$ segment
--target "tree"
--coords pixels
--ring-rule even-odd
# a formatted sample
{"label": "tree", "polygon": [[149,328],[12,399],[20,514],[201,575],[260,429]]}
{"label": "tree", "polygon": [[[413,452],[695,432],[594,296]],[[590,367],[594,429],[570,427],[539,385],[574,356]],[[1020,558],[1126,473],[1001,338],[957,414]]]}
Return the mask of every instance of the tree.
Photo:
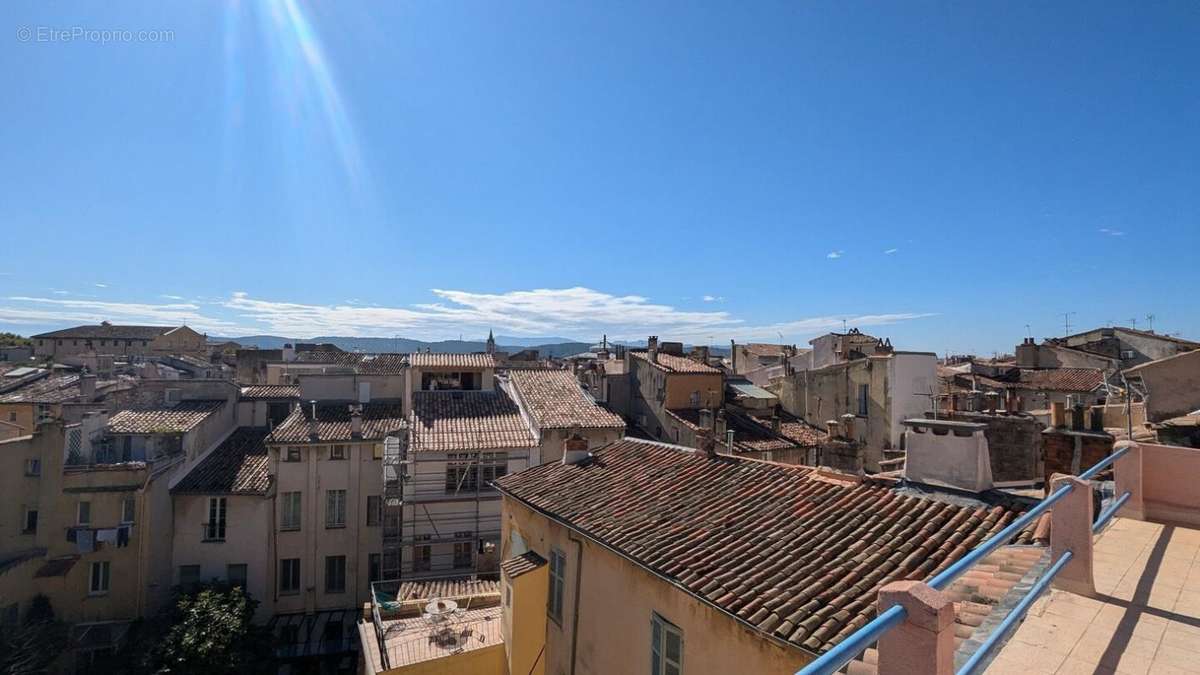
{"label": "tree", "polygon": [[32,342],[28,339],[14,333],[8,332],[0,332],[0,346],[31,346]]}
{"label": "tree", "polygon": [[15,675],[44,673],[57,657],[61,655],[67,636],[67,627],[57,620],[49,600],[45,595],[39,594],[33,598],[20,627],[14,630],[0,631],[0,673]]}
{"label": "tree", "polygon": [[153,621],[140,625],[130,645],[114,658],[112,672],[195,675],[274,672],[272,637],[266,629],[253,623],[253,615],[259,603],[248,596],[238,587],[212,585],[177,596],[175,602]]}

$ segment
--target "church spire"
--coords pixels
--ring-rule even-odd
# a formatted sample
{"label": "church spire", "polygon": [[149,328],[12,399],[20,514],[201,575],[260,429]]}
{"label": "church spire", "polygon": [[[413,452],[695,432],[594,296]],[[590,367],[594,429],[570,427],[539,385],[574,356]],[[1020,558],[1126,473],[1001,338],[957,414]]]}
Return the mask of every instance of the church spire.
{"label": "church spire", "polygon": [[494,354],[496,350],[496,346],[494,336],[492,330],[489,329],[489,332],[486,343],[486,352],[489,354]]}

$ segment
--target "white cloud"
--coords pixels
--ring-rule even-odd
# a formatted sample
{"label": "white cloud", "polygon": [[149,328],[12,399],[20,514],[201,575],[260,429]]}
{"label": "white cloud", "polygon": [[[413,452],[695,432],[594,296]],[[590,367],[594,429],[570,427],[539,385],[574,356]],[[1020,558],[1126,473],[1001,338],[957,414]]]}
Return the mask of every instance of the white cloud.
{"label": "white cloud", "polygon": [[829,259],[837,259],[842,257],[845,251],[839,250],[829,252],[826,257]]}
{"label": "white cloud", "polygon": [[897,253],[900,250],[897,248],[891,248],[884,251],[885,254],[890,255]]}
{"label": "white cloud", "polygon": [[415,338],[442,339],[464,333],[486,334],[488,329],[519,336],[565,335],[585,340],[604,333],[612,339],[639,340],[651,334],[684,341],[773,338],[780,332],[793,339],[841,328],[843,320],[864,328],[923,318],[929,314],[910,313],[866,314],[855,317],[811,317],[760,325],[750,324],[726,311],[687,311],[634,295],[620,296],[577,286],[563,289],[539,289],[498,293],[477,293],[459,290],[431,289],[438,301],[406,307],[388,307],[347,303],[330,305],[264,300],[240,290],[217,302],[120,303],[86,299],[65,299],[16,296],[0,304],[0,323],[46,326],[102,322],[172,325],[183,323],[212,334],[233,336],[267,333],[303,339],[324,335],[376,337],[406,336]]}
{"label": "white cloud", "polygon": [[51,293],[58,295],[67,295],[71,294],[68,291],[59,289],[54,289]]}
{"label": "white cloud", "polygon": [[95,287],[100,288],[107,288],[108,284],[104,283],[100,283],[98,282],[93,284]]}
{"label": "white cloud", "polygon": [[160,294],[159,297],[165,299],[172,300],[176,300],[180,301],[185,299],[183,296],[168,294]]}
{"label": "white cloud", "polygon": [[1098,231],[1103,234],[1116,237],[1124,236],[1125,232],[1109,228],[1100,228]]}
{"label": "white cloud", "polygon": [[724,302],[725,298],[723,296],[705,295],[701,298],[705,302]]}

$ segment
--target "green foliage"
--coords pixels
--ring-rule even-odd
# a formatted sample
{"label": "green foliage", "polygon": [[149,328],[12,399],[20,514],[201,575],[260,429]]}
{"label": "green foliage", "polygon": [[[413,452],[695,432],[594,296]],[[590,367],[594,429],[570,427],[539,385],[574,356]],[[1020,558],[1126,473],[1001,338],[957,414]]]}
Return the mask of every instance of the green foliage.
{"label": "green foliage", "polygon": [[68,633],[66,625],[56,620],[53,609],[47,597],[40,594],[33,598],[20,627],[0,631],[0,673],[16,675],[44,673],[62,652]]}
{"label": "green foliage", "polygon": [[32,342],[28,339],[14,333],[8,332],[0,332],[0,346],[31,346]]}
{"label": "green foliage", "polygon": [[140,625],[129,647],[117,655],[111,672],[197,675],[272,672],[274,668],[271,636],[263,627],[252,624],[253,615],[259,603],[245,594],[241,588],[213,585],[179,595],[174,603],[152,622]]}

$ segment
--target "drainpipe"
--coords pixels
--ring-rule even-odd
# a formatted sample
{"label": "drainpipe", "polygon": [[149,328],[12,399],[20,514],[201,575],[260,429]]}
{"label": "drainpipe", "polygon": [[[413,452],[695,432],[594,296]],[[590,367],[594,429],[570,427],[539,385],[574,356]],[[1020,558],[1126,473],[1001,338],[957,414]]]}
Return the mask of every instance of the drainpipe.
{"label": "drainpipe", "polygon": [[576,551],[577,567],[572,624],[571,649],[571,675],[575,675],[576,669],[576,660],[579,614],[580,590],[581,589],[583,568],[582,561],[582,541],[569,534],[568,539],[576,545]]}

